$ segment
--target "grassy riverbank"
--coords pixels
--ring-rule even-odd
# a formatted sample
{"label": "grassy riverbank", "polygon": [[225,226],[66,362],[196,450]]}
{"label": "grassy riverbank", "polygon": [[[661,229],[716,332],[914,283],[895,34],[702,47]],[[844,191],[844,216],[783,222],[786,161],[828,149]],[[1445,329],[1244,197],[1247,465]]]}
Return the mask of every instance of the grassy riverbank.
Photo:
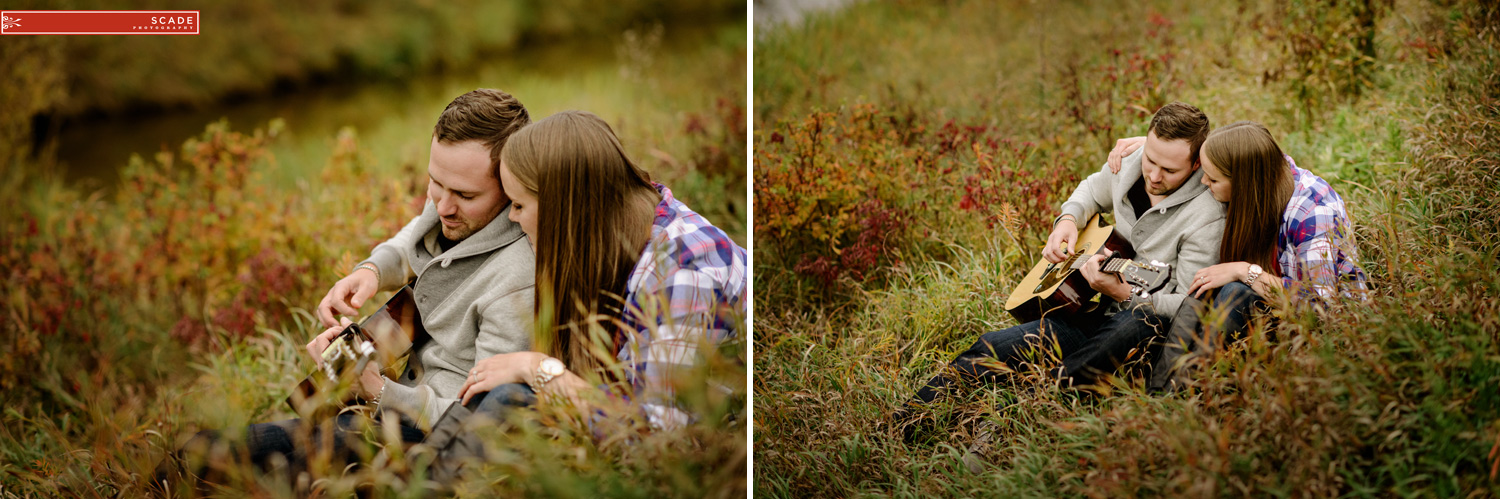
{"label": "grassy riverbank", "polygon": [[[0,340],[0,492],[21,497],[138,497],[163,453],[200,428],[227,428],[292,417],[282,399],[312,367],[300,347],[318,330],[308,312],[333,282],[419,211],[425,187],[426,136],[440,106],[407,138],[389,136],[390,123],[372,139],[351,128],[285,155],[276,153],[291,133],[281,123],[213,124],[168,152],[154,153],[150,144],[120,173],[120,182],[108,195],[66,183],[47,157],[32,157],[20,135],[6,135],[0,195],[13,204],[0,219],[0,272],[7,287]],[[608,70],[629,73],[628,82],[603,91],[599,73],[544,88],[538,76],[497,76],[493,85],[513,91],[540,117],[564,108],[586,108],[610,120],[635,159],[687,203],[743,243],[745,237],[744,26],[730,24],[696,50],[662,58],[649,43],[618,52]],[[706,386],[745,387],[744,343],[729,344],[696,374],[707,384],[682,387],[683,404],[703,417],[682,430],[647,435],[633,441],[595,440],[588,431],[565,422],[501,437],[506,453],[460,490],[465,497],[506,493],[547,496],[731,496],[744,494],[746,468],[744,390],[718,391]],[[372,484],[378,497],[419,497],[427,486],[421,462],[378,461],[357,472],[321,469],[311,478],[327,493],[339,497],[361,484]],[[244,473],[232,478],[224,496],[289,496],[291,485]]]}
{"label": "grassy riverbank", "polygon": [[[1479,2],[1151,2],[1124,13],[1093,4],[1009,2],[866,3],[796,29],[758,34],[755,63],[756,331],[755,341],[756,491],[771,496],[1135,496],[1312,495],[1493,496],[1500,427],[1500,281],[1489,272],[1500,260],[1493,192],[1500,192],[1499,10]],[[1144,133],[1150,110],[1172,99],[1200,105],[1217,126],[1248,118],[1266,124],[1297,163],[1327,178],[1348,202],[1364,266],[1379,286],[1372,300],[1315,311],[1283,303],[1275,343],[1263,331],[1215,359],[1190,393],[1166,398],[1144,395],[1138,379],[1123,377],[1098,396],[1042,388],[1021,391],[990,388],[934,412],[952,426],[907,446],[882,422],[898,403],[981,333],[1014,325],[1001,304],[1036,257],[1056,208],[1082,177],[1097,170],[1114,138]],[[978,448],[984,471],[971,475],[962,459],[980,426],[994,427],[993,443]]]}

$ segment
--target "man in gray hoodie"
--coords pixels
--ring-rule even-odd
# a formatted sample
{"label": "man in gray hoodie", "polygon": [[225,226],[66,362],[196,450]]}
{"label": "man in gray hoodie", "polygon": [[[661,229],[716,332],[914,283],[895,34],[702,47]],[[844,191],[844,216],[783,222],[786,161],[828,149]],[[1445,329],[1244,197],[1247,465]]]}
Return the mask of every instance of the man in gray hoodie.
{"label": "man in gray hoodie", "polygon": [[359,307],[379,290],[395,290],[413,281],[413,293],[423,326],[431,338],[414,346],[406,371],[396,380],[382,378],[372,365],[361,378],[363,395],[427,430],[457,398],[457,393],[477,359],[530,349],[534,294],[535,258],[521,228],[507,217],[511,202],[500,187],[497,167],[499,154],[510,134],[530,122],[525,108],[511,96],[496,89],[478,89],[456,98],[444,111],[434,129],[428,172],[428,199],[423,212],[389,240],[375,247],[371,255],[331,288],[318,307],[317,316],[329,329],[306,345],[309,353],[317,362],[333,336],[343,328],[336,315],[357,316]]}
{"label": "man in gray hoodie", "polygon": [[1198,152],[1210,129],[1208,117],[1193,106],[1175,102],[1162,107],[1153,117],[1145,146],[1127,158],[1117,174],[1107,166],[1085,179],[1063,205],[1043,253],[1048,262],[1062,262],[1072,253],[1080,225],[1096,213],[1113,212],[1116,232],[1130,242],[1139,261],[1161,261],[1173,267],[1172,283],[1148,298],[1136,296],[1117,276],[1099,271],[1103,255],[1094,255],[1081,270],[1091,287],[1113,300],[1111,306],[1066,317],[1047,316],[1040,320],[984,334],[974,346],[959,355],[944,372],[934,377],[892,417],[910,440],[918,409],[947,392],[955,381],[953,373],[979,380],[998,381],[1000,373],[983,366],[1001,362],[1018,371],[1037,352],[1060,352],[1061,366],[1054,372],[1064,381],[1087,385],[1099,374],[1113,371],[1134,348],[1144,346],[1163,330],[1183,300],[1195,272],[1216,263],[1224,225],[1224,208],[1200,181]]}
{"label": "man in gray hoodie", "polygon": [[[330,327],[305,346],[317,363],[333,337],[351,321],[337,316],[358,317],[359,308],[378,291],[396,290],[410,283],[427,337],[414,344],[405,371],[396,379],[386,379],[373,364],[363,374],[357,387],[365,399],[375,401],[385,418],[398,419],[402,439],[410,444],[421,441],[433,423],[453,403],[476,359],[529,349],[533,314],[535,258],[521,228],[507,217],[510,204],[498,181],[498,157],[507,137],[530,122],[526,109],[513,96],[499,90],[479,89],[456,98],[444,110],[434,128],[428,172],[429,182],[424,210],[393,237],[375,247],[371,255],[331,288],[316,310],[321,323]],[[270,469],[292,464],[291,471],[302,467],[316,442],[330,443],[334,459],[352,459],[352,446],[363,440],[354,413],[338,414],[330,428],[319,421],[290,420],[253,424],[246,431],[243,448],[230,447],[213,429],[201,432],[183,446],[177,456],[200,478],[235,455],[247,455],[254,464]],[[167,459],[158,469],[157,482],[174,478],[174,459]]]}

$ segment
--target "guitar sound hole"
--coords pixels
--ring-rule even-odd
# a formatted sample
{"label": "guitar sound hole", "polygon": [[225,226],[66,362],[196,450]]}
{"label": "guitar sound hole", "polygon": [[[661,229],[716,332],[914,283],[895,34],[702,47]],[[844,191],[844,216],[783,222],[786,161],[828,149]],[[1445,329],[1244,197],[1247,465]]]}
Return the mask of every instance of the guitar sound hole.
{"label": "guitar sound hole", "polygon": [[1039,293],[1059,283],[1074,269],[1074,265],[1079,258],[1086,254],[1092,254],[1089,252],[1092,243],[1086,242],[1080,247],[1076,248],[1075,252],[1066,260],[1060,264],[1050,264],[1033,293]]}

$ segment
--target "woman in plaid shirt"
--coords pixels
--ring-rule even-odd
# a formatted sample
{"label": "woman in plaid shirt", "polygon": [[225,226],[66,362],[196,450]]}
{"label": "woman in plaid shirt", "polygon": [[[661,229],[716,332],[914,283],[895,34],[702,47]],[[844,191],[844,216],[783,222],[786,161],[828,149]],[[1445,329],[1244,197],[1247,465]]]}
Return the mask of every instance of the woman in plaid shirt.
{"label": "woman in plaid shirt", "polygon": [[691,416],[673,406],[672,387],[687,380],[674,376],[697,362],[699,346],[709,347],[736,335],[745,311],[746,253],[725,234],[672,196],[670,189],[656,183],[630,160],[609,125],[591,113],[567,110],[532,124],[513,134],[502,152],[500,175],[502,187],[513,202],[509,217],[523,228],[536,253],[536,335],[532,351],[498,355],[478,362],[460,393],[464,404],[487,392],[497,405],[529,405],[534,393],[560,395],[585,408],[585,402],[613,394],[630,395],[607,399],[634,401],[655,429],[689,423]]}
{"label": "woman in plaid shirt", "polygon": [[1301,298],[1332,298],[1342,290],[1366,289],[1366,274],[1355,263],[1356,253],[1343,200],[1324,179],[1295,165],[1282,151],[1262,124],[1243,120],[1214,130],[1203,145],[1203,180],[1216,199],[1227,204],[1226,227],[1220,251],[1220,264],[1198,271],[1189,293],[1201,297],[1207,291],[1239,281],[1251,287],[1256,294],[1264,297],[1274,288],[1288,288]]}
{"label": "woman in plaid shirt", "polygon": [[[1163,390],[1173,383],[1172,374],[1182,366],[1184,351],[1210,352],[1221,339],[1219,334],[1203,335],[1200,317],[1207,307],[1222,311],[1212,329],[1236,337],[1242,334],[1252,312],[1273,290],[1284,289],[1298,299],[1318,301],[1352,296],[1367,289],[1367,276],[1355,262],[1357,257],[1343,200],[1322,177],[1295,165],[1282,151],[1263,124],[1243,120],[1214,130],[1200,149],[1204,182],[1217,200],[1227,204],[1226,224],[1220,250],[1220,263],[1196,272],[1189,294],[1206,302],[1186,301],[1174,319],[1162,357],[1156,363],[1150,387]],[[1198,346],[1196,338],[1208,338],[1207,344]]]}

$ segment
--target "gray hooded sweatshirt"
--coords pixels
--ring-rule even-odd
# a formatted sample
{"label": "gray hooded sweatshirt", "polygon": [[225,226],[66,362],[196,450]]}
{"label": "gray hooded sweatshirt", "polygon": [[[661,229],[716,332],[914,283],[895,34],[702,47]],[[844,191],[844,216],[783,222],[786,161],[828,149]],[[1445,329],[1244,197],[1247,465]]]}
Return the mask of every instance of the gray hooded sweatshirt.
{"label": "gray hooded sweatshirt", "polygon": [[1145,299],[1133,296],[1126,306],[1151,305],[1156,313],[1170,317],[1176,314],[1197,271],[1218,263],[1219,249],[1225,223],[1225,209],[1201,182],[1202,169],[1195,171],[1180,187],[1138,219],[1128,194],[1133,185],[1142,178],[1143,146],[1124,159],[1119,174],[1111,173],[1107,165],[1085,179],[1062,206],[1062,214],[1073,215],[1080,227],[1095,213],[1110,212],[1114,213],[1115,231],[1132,244],[1138,261],[1157,260],[1173,266],[1172,281],[1167,287]]}
{"label": "gray hooded sweatshirt", "polygon": [[476,360],[499,354],[530,350],[534,307],[535,256],[519,225],[508,219],[509,205],[483,228],[444,252],[437,243],[440,222],[435,207],[429,200],[422,213],[389,240],[375,247],[368,261],[380,268],[380,290],[397,290],[415,276],[413,295],[430,340],[414,345],[406,370],[396,379],[386,383],[380,401],[382,407],[394,409],[415,420],[422,428],[429,428],[456,399],[459,391]]}

